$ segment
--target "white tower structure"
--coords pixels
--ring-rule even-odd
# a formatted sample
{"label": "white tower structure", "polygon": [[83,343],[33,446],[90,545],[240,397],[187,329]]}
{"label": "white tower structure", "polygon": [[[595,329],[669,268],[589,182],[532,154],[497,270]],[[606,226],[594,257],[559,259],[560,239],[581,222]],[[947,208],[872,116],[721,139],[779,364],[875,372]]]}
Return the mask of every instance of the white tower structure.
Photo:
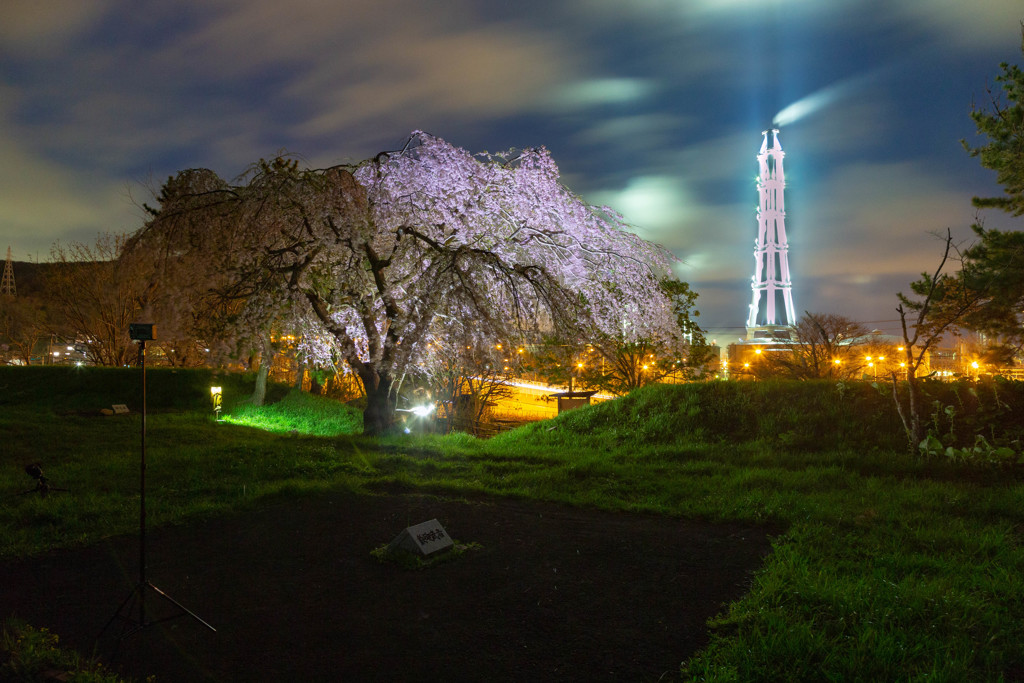
{"label": "white tower structure", "polygon": [[[762,132],[764,137],[757,157],[760,171],[758,179],[759,205],[757,210],[758,234],[754,249],[755,269],[752,279],[752,300],[746,325],[748,339],[760,336],[777,337],[782,333],[788,338],[786,330],[796,323],[792,298],[792,287],[788,263],[788,248],[785,226],[785,208],[784,197],[785,179],[783,165],[784,153],[778,140],[778,129]],[[769,131],[772,137],[769,147]]]}

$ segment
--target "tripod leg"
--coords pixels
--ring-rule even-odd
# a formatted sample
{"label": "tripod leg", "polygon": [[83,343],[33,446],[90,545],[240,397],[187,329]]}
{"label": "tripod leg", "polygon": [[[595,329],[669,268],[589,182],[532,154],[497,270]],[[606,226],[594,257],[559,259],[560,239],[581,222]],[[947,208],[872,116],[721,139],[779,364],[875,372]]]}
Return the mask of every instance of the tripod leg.
{"label": "tripod leg", "polygon": [[99,648],[99,644],[115,620],[122,619],[125,623],[120,633],[117,637],[115,647],[110,659],[116,659],[119,652],[121,642],[126,638],[142,629],[146,626],[134,620],[130,615],[134,609],[136,601],[143,598],[142,594],[143,586],[137,585],[131,591],[102,629],[96,639],[96,647]]}
{"label": "tripod leg", "polygon": [[216,632],[215,628],[192,611],[180,603],[163,591],[148,581],[145,586],[152,590],[165,600],[179,609],[182,614],[175,615],[158,621],[164,621],[175,618],[179,616],[186,615],[190,617],[211,631]]}

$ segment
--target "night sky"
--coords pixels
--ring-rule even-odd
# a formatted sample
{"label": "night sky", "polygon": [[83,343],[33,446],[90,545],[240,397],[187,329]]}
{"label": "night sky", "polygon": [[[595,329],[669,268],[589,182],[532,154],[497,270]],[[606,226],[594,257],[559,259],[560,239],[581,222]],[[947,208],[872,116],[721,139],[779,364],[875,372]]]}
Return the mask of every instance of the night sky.
{"label": "night sky", "polygon": [[[472,151],[544,146],[550,149],[568,186],[593,203],[612,205],[635,225],[638,233],[669,248],[681,259],[676,272],[700,293],[701,322],[724,344],[743,334],[754,262],[757,150],[776,113],[799,101],[804,115],[780,125],[787,180],[787,223],[796,310],[844,314],[875,328],[894,330],[895,293],[936,262],[942,243],[931,234],[949,229],[965,240],[976,215],[969,198],[1000,192],[994,177],[963,150],[960,139],[978,143],[969,113],[973,102],[983,106],[1002,61],[1021,64],[1021,0],[454,0],[322,0],[180,0],[168,2],[2,0],[0,9],[0,250],[10,245],[16,260],[47,260],[53,241],[92,241],[99,231],[132,231],[142,224],[141,205],[168,175],[182,168],[205,166],[230,179],[256,160],[287,150],[314,167],[358,160],[401,145],[411,130],[422,129]],[[994,211],[982,216],[987,227],[1021,229],[1023,222]]]}

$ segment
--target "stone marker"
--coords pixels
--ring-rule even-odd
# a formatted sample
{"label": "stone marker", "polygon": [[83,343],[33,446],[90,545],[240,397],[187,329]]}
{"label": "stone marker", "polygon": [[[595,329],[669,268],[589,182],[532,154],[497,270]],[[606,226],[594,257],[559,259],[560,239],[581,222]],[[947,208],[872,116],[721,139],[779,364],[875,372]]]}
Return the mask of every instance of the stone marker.
{"label": "stone marker", "polygon": [[114,414],[126,414],[130,412],[128,408],[125,404],[113,404],[112,406]]}
{"label": "stone marker", "polygon": [[399,534],[388,546],[388,552],[400,550],[425,557],[453,548],[453,542],[437,519],[432,520],[408,527]]}

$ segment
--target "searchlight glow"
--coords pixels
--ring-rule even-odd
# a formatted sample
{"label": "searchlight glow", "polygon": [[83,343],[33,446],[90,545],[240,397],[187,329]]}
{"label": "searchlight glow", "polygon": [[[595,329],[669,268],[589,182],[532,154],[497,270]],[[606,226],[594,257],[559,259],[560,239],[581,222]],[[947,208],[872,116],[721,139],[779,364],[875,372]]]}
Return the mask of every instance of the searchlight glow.
{"label": "searchlight glow", "polygon": [[773,119],[773,125],[781,127],[791,124],[826,107],[840,97],[842,91],[838,88],[826,88],[798,100],[779,111]]}
{"label": "searchlight glow", "polygon": [[909,61],[888,65],[856,76],[844,78],[805,96],[782,109],[773,119],[773,125],[780,127],[788,125],[826,108],[843,99],[852,97],[859,91],[866,89],[876,82],[902,70],[910,65]]}

